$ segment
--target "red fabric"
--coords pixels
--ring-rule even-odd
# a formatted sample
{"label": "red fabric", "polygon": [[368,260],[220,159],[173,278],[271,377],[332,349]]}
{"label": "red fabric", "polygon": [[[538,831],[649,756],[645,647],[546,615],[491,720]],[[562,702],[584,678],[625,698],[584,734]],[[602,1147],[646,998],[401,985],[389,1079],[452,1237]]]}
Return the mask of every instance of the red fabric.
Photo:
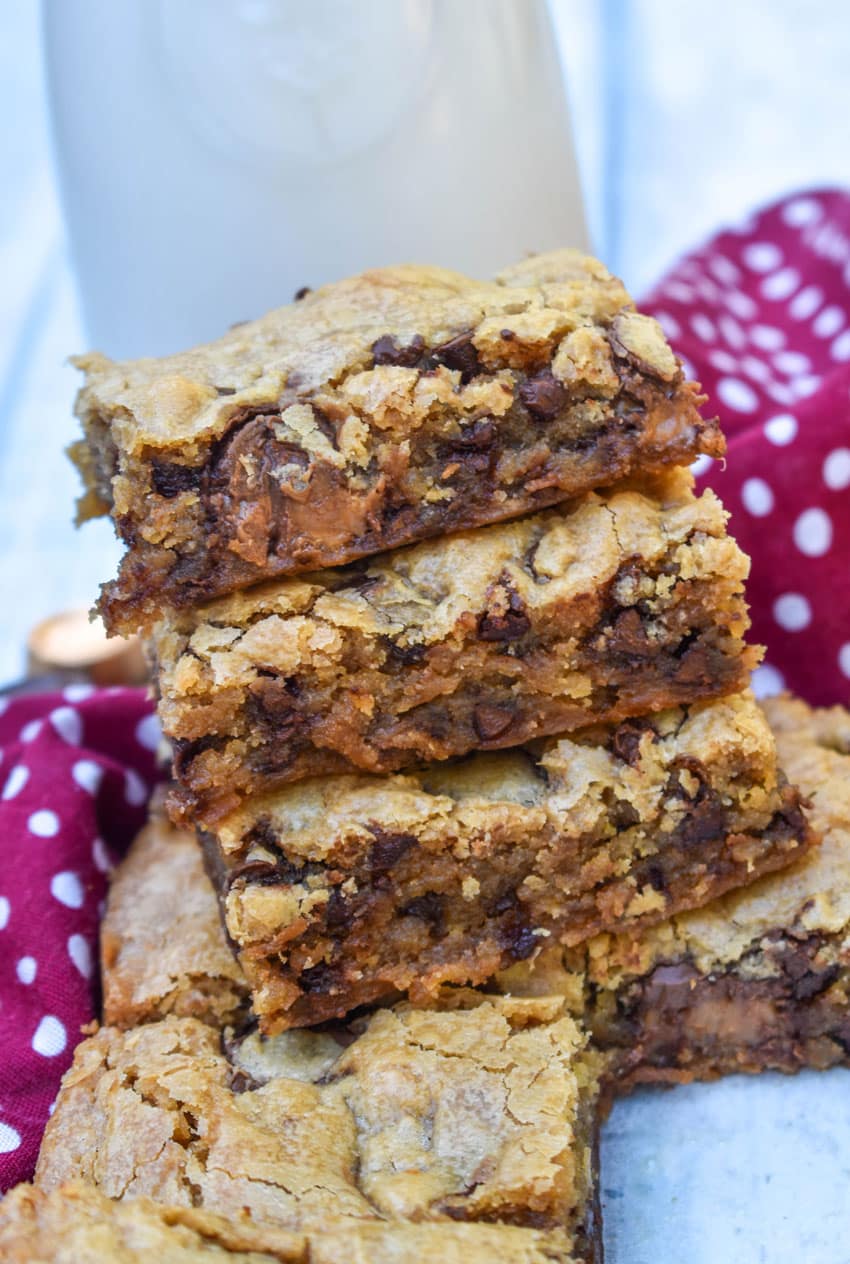
{"label": "red fabric", "polygon": [[772,693],[784,685],[816,704],[850,700],[850,195],[838,190],[806,192],[773,204],[742,226],[723,232],[681,261],[640,306],[659,318],[672,343],[709,396],[708,409],[718,412],[729,443],[726,467],[714,462],[699,481],[713,486],[731,513],[730,529],[753,561],[748,593],[753,617],[752,639],[768,647],[756,681]]}
{"label": "red fabric", "polygon": [[44,1125],[83,1024],[93,1019],[98,1006],[97,938],[100,913],[107,886],[107,873],[145,821],[147,802],[156,774],[154,752],[159,731],[143,690],[124,689],[96,691],[72,686],[62,694],[44,694],[0,701],[0,1057],[0,1191],[31,1175]]}
{"label": "red fabric", "polygon": [[[748,224],[723,233],[679,264],[642,305],[660,319],[677,350],[710,395],[730,440],[727,468],[714,464],[700,477],[714,486],[732,512],[732,529],[754,560],[750,591],[755,637],[768,646],[767,666],[759,670],[763,686],[787,685],[816,703],[847,701],[850,694],[850,195],[828,190],[796,196],[767,209]],[[0,705],[0,1190],[30,1176],[51,1103],[82,1027],[97,1014],[97,928],[109,869],[144,822],[148,793],[157,775],[153,756],[159,732],[142,690],[89,691],[73,687],[62,694],[31,696]]]}

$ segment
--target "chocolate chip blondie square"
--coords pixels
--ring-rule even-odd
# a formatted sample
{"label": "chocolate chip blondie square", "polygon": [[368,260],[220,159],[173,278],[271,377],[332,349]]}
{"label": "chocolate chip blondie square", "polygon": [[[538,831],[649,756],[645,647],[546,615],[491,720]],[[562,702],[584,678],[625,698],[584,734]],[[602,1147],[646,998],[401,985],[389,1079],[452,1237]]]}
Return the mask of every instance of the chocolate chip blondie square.
{"label": "chocolate chip blondie square", "polygon": [[227,1034],[194,1019],[170,1017],[124,1033],[108,1026],[78,1046],[46,1132],[35,1177],[39,1199],[70,1184],[87,1186],[133,1210],[137,1199],[151,1199],[172,1208],[224,1217],[235,1239],[247,1218],[262,1250],[262,1232],[304,1235],[311,1261],[374,1260],[408,1258],[552,1260],[591,1259],[595,1229],[592,1170],[597,1095],[604,1064],[559,1000],[515,1000],[454,991],[432,1009],[387,1008],[342,1028],[264,1038],[255,1031]]}
{"label": "chocolate chip blondie square", "polygon": [[312,775],[360,769],[376,773],[499,747],[743,689],[757,655],[741,641],[748,622],[743,593],[749,563],[725,530],[726,515],[712,492],[695,498],[689,473],[677,471],[639,485],[586,496],[536,515],[412,546],[369,562],[271,583],[171,616],[159,624],[153,636],[161,720],[174,748],[181,807],[189,819],[212,822],[236,808],[245,797]]}
{"label": "chocolate chip blondie square", "polygon": [[99,608],[111,633],[148,627],[169,608],[186,608],[271,577],[336,565],[427,537],[511,518],[625,477],[691,461],[698,453],[722,454],[723,442],[716,423],[700,418],[698,390],[687,382],[656,321],[635,312],[628,294],[601,264],[572,250],[533,258],[486,284],[437,268],[407,266],[374,271],[308,294],[301,301],[234,329],[215,343],[160,360],[115,363],[96,353],[76,360],[87,376],[77,403],[85,437],[72,448],[86,485],[79,518],[110,512],[127,550],[117,578],[104,588]]}
{"label": "chocolate chip blondie square", "polygon": [[628,1082],[704,1078],[737,1071],[756,1072],[769,1068],[785,1071],[850,1063],[850,713],[841,708],[811,709],[801,701],[786,697],[768,700],[763,704],[776,737],[781,763],[810,801],[812,826],[823,837],[820,845],[781,873],[767,877],[704,908],[680,915],[640,935],[600,936],[580,952],[542,959],[529,977],[517,968],[502,983],[514,991],[565,992],[578,1012],[584,1012],[598,1043],[619,1052],[621,1077]]}
{"label": "chocolate chip blondie square", "polygon": [[462,762],[384,778],[361,775],[313,779],[249,801],[203,836],[210,870],[221,896],[225,923],[251,987],[253,1004],[267,1032],[316,1023],[401,992],[423,1002],[445,982],[480,984],[512,962],[529,958],[547,941],[575,945],[603,930],[649,925],[789,863],[812,842],[796,793],[777,772],[773,739],[753,696],[743,693],[724,700],[665,711],[651,718],[595,728],[510,752],[474,755]]}

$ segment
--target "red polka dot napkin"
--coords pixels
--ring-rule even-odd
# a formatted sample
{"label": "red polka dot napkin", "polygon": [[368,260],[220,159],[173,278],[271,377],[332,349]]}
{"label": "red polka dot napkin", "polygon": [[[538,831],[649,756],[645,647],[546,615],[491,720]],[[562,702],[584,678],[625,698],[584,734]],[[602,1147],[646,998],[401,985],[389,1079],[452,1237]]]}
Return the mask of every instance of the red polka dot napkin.
{"label": "red polka dot napkin", "polygon": [[721,233],[700,249],[684,258],[640,306],[657,317],[692,375],[701,381],[730,441],[725,468],[707,459],[697,463],[701,482],[713,486],[732,514],[730,528],[753,562],[748,593],[753,612],[753,639],[767,646],[766,660],[756,675],[756,687],[772,693],[786,686],[816,704],[850,700],[850,195],[836,190],[806,192],[772,205],[741,226]]}
{"label": "red polka dot napkin", "polygon": [[160,731],[143,690],[117,689],[96,692],[87,686],[71,686],[62,694],[31,695],[0,703],[0,1070],[0,1191],[30,1176],[51,1105],[83,1025],[95,1016],[97,1005],[98,924],[109,871],[144,822],[150,789],[157,778],[154,753]]}
{"label": "red polka dot napkin", "polygon": [[[730,439],[727,464],[700,462],[700,480],[714,486],[732,512],[732,529],[754,561],[750,589],[755,637],[769,648],[757,683],[770,692],[785,684],[816,703],[847,701],[850,696],[850,194],[818,190],[781,201],[682,260],[641,305],[656,315],[693,376],[702,381]],[[31,1175],[45,1121],[81,1029],[97,1012],[97,931],[108,871],[144,822],[149,791],[157,775],[153,757],[159,730],[142,690],[95,691],[80,687],[0,704],[0,1191]]]}

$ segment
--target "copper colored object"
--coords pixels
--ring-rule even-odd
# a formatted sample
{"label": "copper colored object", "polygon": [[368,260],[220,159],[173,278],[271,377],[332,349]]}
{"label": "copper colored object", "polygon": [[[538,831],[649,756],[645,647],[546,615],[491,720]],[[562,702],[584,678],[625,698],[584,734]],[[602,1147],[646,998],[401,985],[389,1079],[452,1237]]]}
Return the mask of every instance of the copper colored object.
{"label": "copper colored object", "polygon": [[87,610],[77,609],[56,614],[42,621],[31,630],[27,643],[28,673],[30,677],[58,676],[72,680],[86,680],[98,685],[132,685],[145,683],[148,672],[139,638],[108,637],[99,618],[91,619]]}

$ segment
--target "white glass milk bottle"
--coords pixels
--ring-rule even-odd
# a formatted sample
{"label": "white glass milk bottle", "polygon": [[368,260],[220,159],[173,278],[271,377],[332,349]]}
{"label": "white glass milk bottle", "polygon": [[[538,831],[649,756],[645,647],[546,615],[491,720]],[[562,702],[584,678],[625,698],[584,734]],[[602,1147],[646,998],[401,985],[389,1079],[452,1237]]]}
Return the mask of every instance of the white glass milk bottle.
{"label": "white glass milk bottle", "polygon": [[164,353],[216,336],[231,324],[288,301],[295,292],[375,265],[413,261],[443,264],[484,278],[529,251],[586,243],[573,145],[557,50],[544,0],[44,0],[44,21],[56,148],[63,198],[88,335],[95,346],[117,357]]}

